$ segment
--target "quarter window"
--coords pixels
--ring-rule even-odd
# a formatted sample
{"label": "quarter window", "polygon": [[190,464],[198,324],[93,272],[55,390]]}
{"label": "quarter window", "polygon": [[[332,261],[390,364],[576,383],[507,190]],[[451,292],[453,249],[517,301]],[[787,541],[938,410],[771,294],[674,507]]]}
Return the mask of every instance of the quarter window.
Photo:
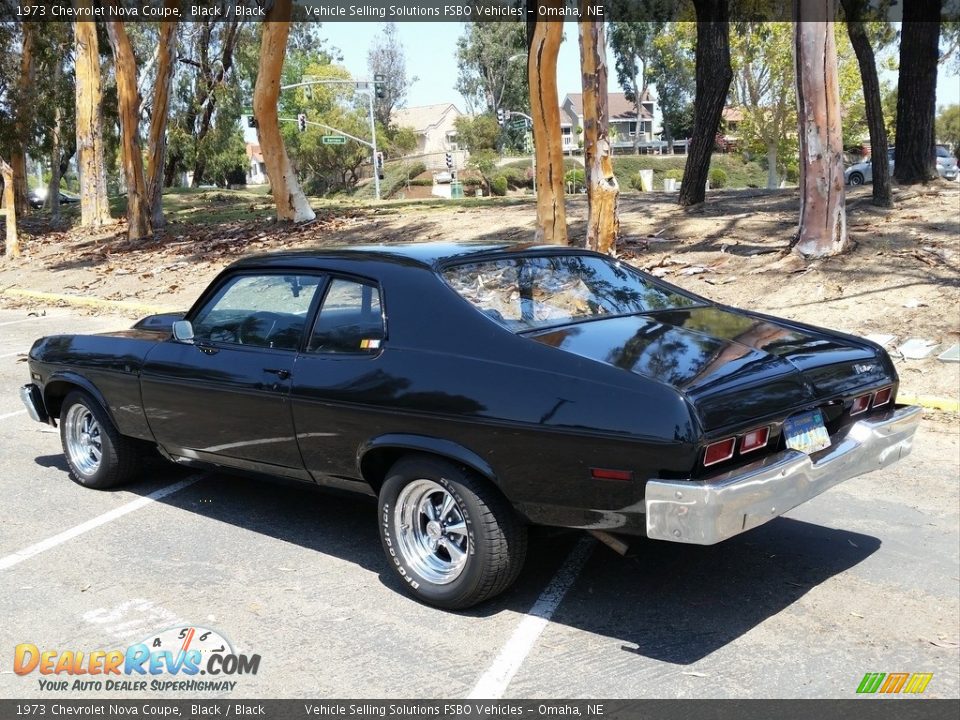
{"label": "quarter window", "polygon": [[304,330],[309,309],[318,287],[320,277],[304,275],[241,275],[228,280],[211,300],[197,313],[192,322],[196,340],[290,350],[298,349]]}
{"label": "quarter window", "polygon": [[308,346],[309,352],[326,353],[377,353],[385,337],[383,316],[379,289],[371,284],[336,278],[330,282]]}

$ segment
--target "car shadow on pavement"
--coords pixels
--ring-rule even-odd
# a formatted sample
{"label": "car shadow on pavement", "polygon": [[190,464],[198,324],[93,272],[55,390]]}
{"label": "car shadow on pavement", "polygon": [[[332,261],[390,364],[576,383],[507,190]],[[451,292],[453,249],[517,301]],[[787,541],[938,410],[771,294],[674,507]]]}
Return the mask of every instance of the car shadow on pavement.
{"label": "car shadow on pavement", "polygon": [[[694,663],[731,642],[796,602],[813,588],[863,561],[881,547],[878,538],[781,517],[761,527],[716,546],[704,547],[634,539],[625,558],[597,543],[585,566],[551,621],[617,640],[624,651],[665,662],[684,665]],[[403,595],[403,583],[388,566],[381,549],[376,522],[376,504],[371,497],[322,490],[311,486],[223,474],[208,474],[195,486],[162,498],[159,502],[344,560],[378,574],[382,584]],[[526,566],[515,586],[499,597],[460,614],[479,619],[510,611],[526,614],[581,536],[580,532],[540,527],[532,529]],[[125,489],[142,492],[136,485]]]}

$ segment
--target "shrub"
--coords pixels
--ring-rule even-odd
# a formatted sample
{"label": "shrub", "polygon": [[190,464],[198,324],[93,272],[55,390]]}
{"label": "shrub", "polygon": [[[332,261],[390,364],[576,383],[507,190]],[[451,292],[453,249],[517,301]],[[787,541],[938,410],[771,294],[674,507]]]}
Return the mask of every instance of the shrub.
{"label": "shrub", "polygon": [[719,189],[727,186],[728,180],[727,173],[722,169],[718,167],[710,168],[709,175],[709,179],[710,187]]}
{"label": "shrub", "polygon": [[683,177],[683,170],[674,168],[666,171],[663,175],[663,179],[670,179],[678,181],[682,181]]}
{"label": "shrub", "polygon": [[490,182],[491,191],[493,195],[502,196],[506,194],[508,187],[508,183],[507,178],[502,175],[498,175]]}
{"label": "shrub", "polygon": [[584,188],[586,183],[584,170],[574,168],[565,173],[564,180],[565,184],[574,186],[572,188],[572,192],[579,192],[581,188]]}

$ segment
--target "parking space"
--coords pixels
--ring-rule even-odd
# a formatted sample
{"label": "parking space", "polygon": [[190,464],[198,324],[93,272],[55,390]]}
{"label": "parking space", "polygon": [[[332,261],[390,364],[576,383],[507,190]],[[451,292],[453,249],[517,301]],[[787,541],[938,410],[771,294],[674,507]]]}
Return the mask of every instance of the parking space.
{"label": "parking space", "polygon": [[[578,533],[536,529],[527,566],[514,590],[465,614],[432,610],[409,599],[382,556],[373,501],[295,485],[220,474],[188,472],[160,463],[146,467],[142,481],[115,493],[85,490],[68,479],[56,433],[21,414],[16,390],[28,376],[15,355],[0,358],[0,618],[0,696],[23,698],[58,696],[40,689],[36,676],[16,677],[11,668],[12,646],[27,642],[59,651],[122,648],[169,628],[188,625],[219,630],[238,652],[261,655],[259,673],[236,678],[235,697],[466,697],[473,693],[511,697],[851,697],[865,672],[934,672],[926,694],[953,698],[959,693],[957,631],[960,625],[957,425],[930,420],[921,428],[911,459],[878,473],[857,478],[755,531],[710,549],[637,540],[624,558]],[[1,310],[0,356],[26,350],[38,334],[102,330],[130,325],[125,317],[85,317],[58,310],[43,318],[27,318],[24,310]]]}

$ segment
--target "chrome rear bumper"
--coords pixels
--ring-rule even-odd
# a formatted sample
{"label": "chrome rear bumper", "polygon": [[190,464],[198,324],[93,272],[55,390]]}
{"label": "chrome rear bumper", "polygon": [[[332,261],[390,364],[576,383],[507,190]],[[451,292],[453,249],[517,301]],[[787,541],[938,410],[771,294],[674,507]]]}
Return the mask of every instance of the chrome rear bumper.
{"label": "chrome rear bumper", "polygon": [[767,522],[846,480],[891,464],[909,454],[922,411],[918,406],[902,406],[852,424],[831,437],[832,446],[810,456],[798,451],[788,450],[769,456],[749,465],[701,481],[667,480],[649,480],[645,489],[646,529],[648,537],[659,540],[708,545],[716,543]]}

